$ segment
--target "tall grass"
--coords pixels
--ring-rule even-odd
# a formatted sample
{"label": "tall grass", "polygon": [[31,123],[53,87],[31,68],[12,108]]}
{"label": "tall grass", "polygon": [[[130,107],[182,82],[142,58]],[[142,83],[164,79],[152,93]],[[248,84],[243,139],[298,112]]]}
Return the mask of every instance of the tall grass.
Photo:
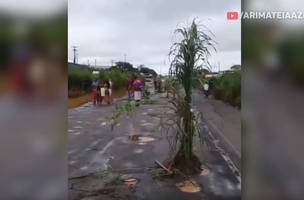
{"label": "tall grass", "polygon": [[214,86],[212,90],[212,92],[215,98],[218,99],[222,100],[234,106],[241,107],[241,73],[240,71],[236,71],[234,72],[225,74],[219,77],[214,80]]}

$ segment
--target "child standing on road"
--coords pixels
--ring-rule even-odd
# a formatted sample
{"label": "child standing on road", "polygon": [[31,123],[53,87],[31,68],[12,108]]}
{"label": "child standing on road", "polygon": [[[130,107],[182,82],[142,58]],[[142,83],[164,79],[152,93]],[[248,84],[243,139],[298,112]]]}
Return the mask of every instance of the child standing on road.
{"label": "child standing on road", "polygon": [[109,104],[110,104],[110,85],[108,81],[106,81],[104,85],[105,91],[105,97],[104,98],[106,103]]}
{"label": "child standing on road", "polygon": [[92,88],[92,100],[94,105],[96,105],[98,103],[97,100],[97,91],[98,81],[93,81],[91,86]]}
{"label": "child standing on road", "polygon": [[101,104],[100,103],[101,98],[100,89],[100,85],[98,84],[96,91],[96,95],[97,105]]}
{"label": "child standing on road", "polygon": [[100,99],[100,103],[102,106],[102,103],[105,97],[105,90],[104,83],[102,83],[100,89],[100,97],[101,95]]}

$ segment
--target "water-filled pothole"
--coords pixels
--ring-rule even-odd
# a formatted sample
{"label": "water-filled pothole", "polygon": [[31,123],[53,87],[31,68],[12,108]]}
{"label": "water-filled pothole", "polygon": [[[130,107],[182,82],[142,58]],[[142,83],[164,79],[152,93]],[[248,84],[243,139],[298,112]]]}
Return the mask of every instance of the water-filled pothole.
{"label": "water-filled pothole", "polygon": [[142,145],[155,141],[156,139],[152,137],[148,136],[144,136],[136,134],[135,135],[131,135],[130,134],[129,139],[132,141],[137,143],[138,144]]}
{"label": "water-filled pothole", "polygon": [[138,182],[138,180],[134,178],[129,178],[124,180],[123,181],[125,185],[127,185],[128,188],[134,188]]}

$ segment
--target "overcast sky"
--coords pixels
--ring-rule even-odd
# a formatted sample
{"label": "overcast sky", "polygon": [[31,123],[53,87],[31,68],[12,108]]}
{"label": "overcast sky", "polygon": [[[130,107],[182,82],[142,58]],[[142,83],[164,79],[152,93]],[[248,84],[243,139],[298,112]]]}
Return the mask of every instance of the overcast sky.
{"label": "overcast sky", "polygon": [[[69,33],[68,38],[70,47],[75,45],[79,47],[79,63],[87,63],[90,59],[90,64],[94,64],[94,60],[97,59],[97,65],[110,65],[112,60],[119,61],[124,59],[124,54],[126,54],[126,60],[136,66],[142,64],[164,74],[168,72],[169,61],[168,60],[168,54],[170,47],[174,41],[173,33],[179,24],[190,23],[193,18],[197,18],[215,34],[217,43],[217,52],[214,52],[210,61],[214,66],[220,63],[221,69],[229,69],[232,65],[241,63],[241,25],[240,20],[236,21],[227,21],[226,16],[227,10],[240,11],[240,1],[234,0],[229,1],[225,0],[128,0],[92,0],[88,1],[80,0],[71,0],[68,5],[69,25]],[[72,48],[69,48],[69,60],[73,60]],[[213,68],[216,72],[219,69]]]}

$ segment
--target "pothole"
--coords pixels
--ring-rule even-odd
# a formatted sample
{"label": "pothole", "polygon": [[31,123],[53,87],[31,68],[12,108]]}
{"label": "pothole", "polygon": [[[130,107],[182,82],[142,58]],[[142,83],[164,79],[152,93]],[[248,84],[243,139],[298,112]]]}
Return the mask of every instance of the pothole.
{"label": "pothole", "polygon": [[138,180],[134,178],[129,178],[124,180],[123,181],[125,185],[127,185],[128,188],[134,188],[138,182]]}
{"label": "pothole", "polygon": [[152,137],[148,136],[144,136],[136,134],[134,135],[130,135],[129,138],[130,140],[137,143],[141,145],[149,143],[155,141],[156,139]]}

